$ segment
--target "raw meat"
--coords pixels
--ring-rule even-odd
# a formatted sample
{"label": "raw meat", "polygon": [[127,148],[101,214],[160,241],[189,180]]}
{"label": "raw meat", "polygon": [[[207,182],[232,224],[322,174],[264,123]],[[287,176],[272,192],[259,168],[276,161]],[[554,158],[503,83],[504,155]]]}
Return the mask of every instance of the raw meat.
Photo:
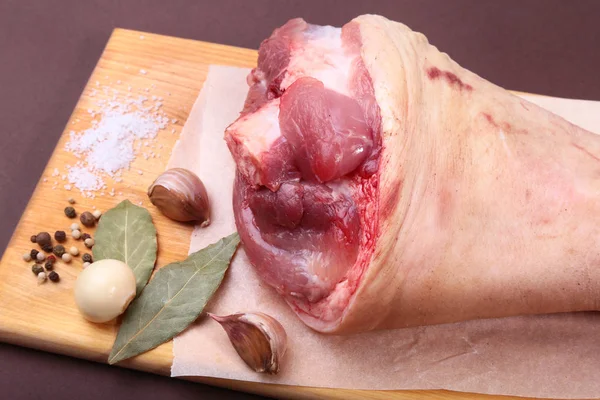
{"label": "raw meat", "polygon": [[249,76],[250,91],[241,117],[228,128],[225,136],[238,168],[233,200],[237,227],[250,260],[264,280],[276,289],[305,323],[321,332],[343,333],[516,315],[599,310],[600,296],[600,143],[599,138],[463,69],[428,43],[426,38],[403,25],[378,16],[364,14],[340,28],[314,26],[297,19],[288,22],[261,45],[258,66]]}

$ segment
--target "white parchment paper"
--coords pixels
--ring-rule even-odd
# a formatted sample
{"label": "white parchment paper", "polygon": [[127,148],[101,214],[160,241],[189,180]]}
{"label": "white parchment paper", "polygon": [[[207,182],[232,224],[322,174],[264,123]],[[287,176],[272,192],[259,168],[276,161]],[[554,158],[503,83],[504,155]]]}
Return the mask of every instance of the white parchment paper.
{"label": "white parchment paper", "polygon": [[[274,292],[260,281],[250,266],[243,251],[239,250],[222,286],[207,308],[211,312],[222,315],[242,311],[262,311],[274,316],[285,326],[289,336],[289,349],[279,375],[274,377],[254,373],[240,360],[221,327],[213,321],[202,317],[189,329],[175,338],[172,376],[206,376],[242,380],[308,386],[365,389],[446,389],[460,391],[538,397],[583,398],[600,397],[600,313],[580,313],[473,321],[453,324],[369,333],[350,336],[327,336],[314,332],[302,324]],[[191,239],[190,252],[200,249],[235,231],[231,201],[235,166],[223,139],[223,133],[227,125],[234,121],[242,107],[247,91],[245,77],[250,70],[223,66],[211,66],[207,79],[173,152],[169,167],[179,166],[193,170],[206,184],[212,207],[212,223],[209,228],[195,230]],[[534,96],[522,96],[528,100],[538,104],[593,132],[600,133],[600,102],[571,100]]]}

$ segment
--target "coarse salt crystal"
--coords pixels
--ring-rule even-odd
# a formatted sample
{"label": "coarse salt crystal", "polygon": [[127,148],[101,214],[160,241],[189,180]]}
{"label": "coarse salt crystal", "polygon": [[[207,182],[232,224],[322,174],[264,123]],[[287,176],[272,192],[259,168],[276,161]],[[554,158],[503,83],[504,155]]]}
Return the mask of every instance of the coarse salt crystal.
{"label": "coarse salt crystal", "polygon": [[[95,196],[93,192],[102,188],[107,188],[101,176],[106,175],[112,177],[121,176],[122,169],[129,169],[137,154],[142,142],[147,146],[157,135],[162,126],[166,115],[153,115],[146,111],[154,106],[144,107],[143,103],[149,98],[141,95],[138,99],[130,99],[122,103],[118,102],[115,94],[112,100],[99,100],[96,104],[100,120],[93,120],[90,128],[80,132],[70,131],[70,139],[65,148],[81,160],[74,167],[68,166],[66,176],[70,184],[81,191],[84,196],[89,197]],[[58,176],[60,172],[56,169],[52,176]],[[109,94],[109,89],[105,88],[105,94]],[[114,180],[119,182],[123,180],[119,178]]]}
{"label": "coarse salt crystal", "polygon": [[69,191],[73,188],[72,187],[70,184],[66,184],[65,186],[64,184],[64,188]]}
{"label": "coarse salt crystal", "polygon": [[76,187],[82,191],[92,191],[100,189],[104,183],[103,182],[102,178],[92,172],[86,168],[81,166],[74,166],[69,169],[68,178],[69,182],[76,186]]}
{"label": "coarse salt crystal", "polygon": [[140,35],[140,39],[142,40],[146,37],[144,35]]}
{"label": "coarse salt crystal", "polygon": [[141,70],[139,72],[144,75],[147,74],[147,71],[143,69],[139,69]]}

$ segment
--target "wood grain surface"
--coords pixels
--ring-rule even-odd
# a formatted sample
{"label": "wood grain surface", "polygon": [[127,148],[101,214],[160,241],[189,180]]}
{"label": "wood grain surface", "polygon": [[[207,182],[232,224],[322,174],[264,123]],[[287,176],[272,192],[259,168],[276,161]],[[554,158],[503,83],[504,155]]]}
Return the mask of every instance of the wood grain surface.
{"label": "wood grain surface", "polygon": [[[37,246],[29,241],[30,236],[40,231],[69,230],[70,220],[62,213],[69,197],[76,198],[75,208],[80,212],[94,209],[107,210],[126,198],[143,205],[151,212],[158,232],[159,251],[157,268],[186,257],[192,227],[168,220],[152,207],[146,197],[146,189],[156,176],[164,170],[172,148],[206,77],[209,63],[246,67],[255,66],[258,52],[253,50],[118,29],[113,33],[70,119],[0,262],[0,341],[105,363],[118,329],[116,323],[100,325],[86,322],[77,311],[72,293],[75,280],[82,267],[81,256],[69,264],[58,262],[56,270],[61,276],[60,282],[38,285],[30,269],[32,262],[23,262],[22,254]],[[159,134],[157,141],[164,149],[159,158],[137,158],[128,172],[124,173],[122,182],[108,181],[109,187],[115,187],[115,196],[99,195],[92,199],[83,197],[75,190],[66,190],[60,175],[53,177],[53,171],[75,163],[75,157],[64,148],[71,130],[81,131],[91,126],[91,113],[99,99],[112,97],[95,88],[100,84],[121,88],[130,87],[133,93],[144,93],[147,88],[153,88],[150,94],[163,98],[162,111],[172,120],[168,128]],[[450,399],[467,398],[474,399],[511,398],[504,396],[492,396],[444,391],[367,391],[314,388],[263,384],[219,379],[194,377],[190,379],[206,383],[280,398],[381,399]],[[118,365],[168,376],[172,361],[172,341]],[[69,238],[65,247],[76,246],[83,252],[87,250],[81,242]]]}

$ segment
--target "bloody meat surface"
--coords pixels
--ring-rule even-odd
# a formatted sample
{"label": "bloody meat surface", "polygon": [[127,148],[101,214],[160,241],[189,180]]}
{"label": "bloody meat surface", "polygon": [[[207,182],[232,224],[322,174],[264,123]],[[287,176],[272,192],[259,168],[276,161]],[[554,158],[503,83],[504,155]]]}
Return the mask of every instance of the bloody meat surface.
{"label": "bloody meat surface", "polygon": [[[310,25],[300,19],[294,19],[274,31],[273,35],[261,44],[258,65],[247,78],[250,88],[244,109],[239,119],[228,128],[226,138],[238,164],[239,171],[234,198],[237,222],[249,258],[261,272],[261,276],[297,307],[309,309],[321,300],[328,297],[338,284],[349,281],[354,270],[361,245],[374,232],[369,232],[364,209],[371,192],[364,189],[376,182],[375,169],[379,139],[380,121],[371,83],[360,57],[358,31],[350,25],[347,29]],[[347,285],[346,300],[353,288]]]}
{"label": "bloody meat surface", "polygon": [[340,28],[313,26],[299,19],[291,20],[261,44],[257,68],[248,76],[249,94],[241,116],[226,130],[225,137],[238,168],[233,201],[237,228],[250,261],[263,280],[276,289],[305,323],[320,332],[344,333],[517,315],[598,310],[600,303],[600,138],[464,69],[405,25],[374,15],[362,15]]}

